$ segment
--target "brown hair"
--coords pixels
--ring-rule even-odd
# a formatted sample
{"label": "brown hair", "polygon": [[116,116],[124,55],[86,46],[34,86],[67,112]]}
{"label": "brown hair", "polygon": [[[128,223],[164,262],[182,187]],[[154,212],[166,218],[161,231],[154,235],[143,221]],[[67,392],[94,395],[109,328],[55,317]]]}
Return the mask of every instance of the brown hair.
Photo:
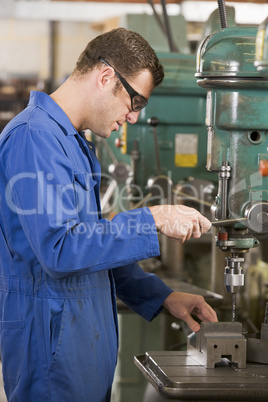
{"label": "brown hair", "polygon": [[101,57],[111,64],[122,76],[128,78],[133,77],[143,70],[148,69],[151,73],[153,77],[155,87],[161,83],[164,77],[164,70],[155,52],[146,40],[138,33],[122,28],[117,28],[98,36],[88,43],[85,49],[80,56],[75,66],[74,74],[78,74],[82,75],[86,73],[99,63],[98,57]]}

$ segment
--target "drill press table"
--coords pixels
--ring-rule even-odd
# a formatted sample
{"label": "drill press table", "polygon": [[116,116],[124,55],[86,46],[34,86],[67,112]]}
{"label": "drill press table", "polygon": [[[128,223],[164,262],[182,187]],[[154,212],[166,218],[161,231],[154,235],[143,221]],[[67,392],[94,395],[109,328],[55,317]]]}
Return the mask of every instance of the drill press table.
{"label": "drill press table", "polygon": [[268,401],[268,365],[250,363],[243,369],[239,369],[223,360],[221,365],[212,369],[207,369],[186,352],[173,352],[160,351],[156,352],[148,352],[144,355],[135,356],[135,364],[141,370],[143,374],[158,391],[160,395],[171,401],[222,401],[235,402],[240,401],[247,402]]}

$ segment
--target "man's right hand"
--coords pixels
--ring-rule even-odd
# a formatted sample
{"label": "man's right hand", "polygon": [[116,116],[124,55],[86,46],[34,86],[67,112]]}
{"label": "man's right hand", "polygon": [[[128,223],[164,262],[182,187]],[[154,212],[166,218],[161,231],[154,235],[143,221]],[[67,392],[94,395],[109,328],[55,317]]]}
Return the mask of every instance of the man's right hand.
{"label": "man's right hand", "polygon": [[189,237],[198,238],[209,230],[211,226],[211,222],[205,217],[195,209],[182,205],[156,205],[149,208],[153,216],[157,230],[168,237],[174,239],[178,241],[183,242],[190,239]]}

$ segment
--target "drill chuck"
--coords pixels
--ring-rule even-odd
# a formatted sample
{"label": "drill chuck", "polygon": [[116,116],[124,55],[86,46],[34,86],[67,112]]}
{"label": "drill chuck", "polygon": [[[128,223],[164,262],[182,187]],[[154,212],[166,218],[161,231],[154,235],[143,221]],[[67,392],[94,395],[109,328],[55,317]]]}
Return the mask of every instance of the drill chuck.
{"label": "drill chuck", "polygon": [[225,289],[226,287],[227,292],[234,294],[238,293],[241,286],[244,286],[244,278],[243,269],[240,264],[240,263],[244,261],[244,258],[230,257],[226,257],[227,265],[225,268],[224,279]]}

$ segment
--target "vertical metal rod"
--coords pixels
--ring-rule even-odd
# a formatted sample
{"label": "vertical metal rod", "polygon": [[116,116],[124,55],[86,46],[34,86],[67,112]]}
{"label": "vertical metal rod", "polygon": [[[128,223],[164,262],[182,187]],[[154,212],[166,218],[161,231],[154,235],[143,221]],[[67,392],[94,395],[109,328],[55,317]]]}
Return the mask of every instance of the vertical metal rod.
{"label": "vertical metal rod", "polygon": [[170,50],[172,52],[178,52],[178,50],[175,44],[174,43],[172,36],[171,30],[169,22],[169,19],[167,13],[165,0],[161,0],[162,7],[165,24],[166,28],[167,36],[169,44]]}
{"label": "vertical metal rod", "polygon": [[221,201],[221,219],[224,220],[227,218],[227,199],[228,193],[227,195],[228,185],[228,180],[230,177],[230,167],[226,161],[223,161],[220,169],[219,176],[220,194],[221,198],[220,203]]}
{"label": "vertical metal rod", "polygon": [[153,0],[147,0],[147,1],[150,5],[153,11],[153,13],[164,35],[167,36],[167,32],[166,27],[162,21],[160,17],[156,11],[155,7],[154,6]]}
{"label": "vertical metal rod", "polygon": [[156,161],[157,176],[161,174],[160,159],[159,147],[158,143],[157,132],[156,126],[153,126],[153,131],[155,147]]}
{"label": "vertical metal rod", "polygon": [[[221,204],[221,219],[226,219],[227,215],[227,180],[225,176],[221,176],[222,191]],[[222,165],[222,166],[226,167],[226,162],[224,161]]]}
{"label": "vertical metal rod", "polygon": [[133,144],[133,148],[131,152],[131,166],[133,174],[133,185],[136,185],[137,183],[137,162],[139,158],[139,150],[138,141],[136,140],[134,140]]}
{"label": "vertical metal rod", "polygon": [[158,143],[157,132],[157,128],[156,128],[159,123],[159,121],[157,117],[152,117],[148,119],[147,122],[151,127],[152,125],[153,131],[154,141],[156,160],[156,165],[157,175],[161,175],[160,158],[159,147]]}
{"label": "vertical metal rod", "polygon": [[226,220],[227,214],[227,181],[224,179],[222,179],[222,191],[221,208],[221,218],[222,220]]}

